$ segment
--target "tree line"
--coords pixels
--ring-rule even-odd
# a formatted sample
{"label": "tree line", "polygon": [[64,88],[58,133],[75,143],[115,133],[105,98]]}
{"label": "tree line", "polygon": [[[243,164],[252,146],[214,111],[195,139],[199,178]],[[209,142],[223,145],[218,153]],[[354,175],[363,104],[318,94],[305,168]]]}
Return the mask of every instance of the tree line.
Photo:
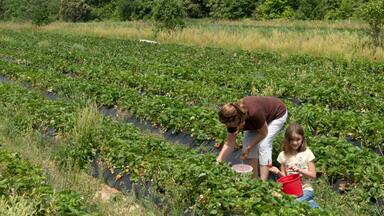
{"label": "tree line", "polygon": [[0,20],[11,21],[17,21],[32,20],[32,22],[39,25],[49,23],[53,21],[60,20],[71,22],[84,22],[94,20],[119,20],[123,21],[136,20],[154,20],[160,28],[173,29],[184,27],[184,23],[183,18],[202,18],[231,19],[252,18],[258,20],[280,19],[311,20],[332,20],[359,19],[367,22],[370,26],[370,32],[371,36],[375,37],[375,44],[383,46],[384,10],[384,0],[47,0],[0,0]]}
{"label": "tree line", "polygon": [[0,18],[4,20],[22,20],[33,19],[34,17],[41,16],[48,21],[61,19],[69,21],[82,21],[111,19],[118,20],[128,20],[147,19],[152,17],[158,5],[175,5],[183,12],[185,17],[196,18],[202,18],[209,17],[223,19],[237,19],[244,18],[267,19],[275,19],[280,18],[306,20],[324,20],[347,19],[355,18],[359,16],[359,9],[373,0],[48,0],[0,0]]}

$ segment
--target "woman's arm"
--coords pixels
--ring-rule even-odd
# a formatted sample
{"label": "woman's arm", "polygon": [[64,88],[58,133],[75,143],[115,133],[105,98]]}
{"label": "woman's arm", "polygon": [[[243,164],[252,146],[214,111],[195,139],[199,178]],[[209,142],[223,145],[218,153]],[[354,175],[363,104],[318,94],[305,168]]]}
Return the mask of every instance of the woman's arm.
{"label": "woman's arm", "polygon": [[264,123],[264,124],[261,128],[257,130],[257,133],[251,144],[250,144],[246,150],[246,151],[250,152],[257,144],[267,136],[268,132],[268,130],[267,123]]}
{"label": "woman's arm", "polygon": [[269,167],[269,171],[273,172],[275,174],[279,175],[281,177],[285,176],[285,169],[283,165],[281,165],[280,170],[276,167],[274,166],[270,168]]}
{"label": "woman's arm", "polygon": [[216,161],[222,161],[226,159],[228,155],[232,153],[234,149],[235,145],[235,143],[237,132],[235,133],[227,133],[227,136],[226,141],[217,158],[216,157]]}

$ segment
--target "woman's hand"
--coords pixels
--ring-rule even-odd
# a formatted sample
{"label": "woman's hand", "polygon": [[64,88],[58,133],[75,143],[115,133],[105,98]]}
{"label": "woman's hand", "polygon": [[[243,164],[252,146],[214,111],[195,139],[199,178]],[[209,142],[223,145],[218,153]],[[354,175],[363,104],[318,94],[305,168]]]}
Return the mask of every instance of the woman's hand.
{"label": "woman's hand", "polygon": [[275,174],[279,174],[280,172],[280,171],[277,167],[273,166],[269,168],[269,171]]}
{"label": "woman's hand", "polygon": [[240,158],[243,160],[247,160],[249,156],[250,152],[250,149],[246,149],[242,154]]}

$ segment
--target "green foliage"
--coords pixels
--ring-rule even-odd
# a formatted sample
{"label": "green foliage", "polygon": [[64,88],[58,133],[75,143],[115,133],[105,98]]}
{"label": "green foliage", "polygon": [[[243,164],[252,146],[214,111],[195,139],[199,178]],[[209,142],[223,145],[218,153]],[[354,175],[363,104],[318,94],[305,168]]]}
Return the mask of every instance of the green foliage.
{"label": "green foliage", "polygon": [[48,1],[42,0],[31,0],[31,13],[32,23],[38,25],[42,25],[47,24],[50,22],[49,17],[48,5]]}
{"label": "green foliage", "polygon": [[295,1],[289,0],[263,0],[255,12],[255,17],[258,18],[268,19],[281,18],[292,18],[306,20],[312,20],[333,19],[331,20],[340,19],[347,19],[355,16],[356,11],[359,6],[366,2],[363,0],[299,0]]}
{"label": "green foliage", "polygon": [[255,1],[249,0],[209,0],[207,4],[207,5],[210,9],[210,14],[212,17],[219,18],[233,19],[237,19],[250,16],[255,7]]}
{"label": "green foliage", "polygon": [[364,0],[341,0],[337,8],[330,10],[325,16],[326,19],[334,19],[332,20],[339,19],[348,19],[354,17],[356,12],[360,5],[364,4]]}
{"label": "green foliage", "polygon": [[86,3],[90,5],[90,6],[101,7],[112,3],[116,0],[86,0]]}
{"label": "green foliage", "polygon": [[[77,193],[69,191],[64,191],[56,193],[48,183],[47,178],[43,173],[42,169],[33,165],[29,162],[21,159],[19,155],[14,153],[9,153],[0,148],[0,206],[7,206],[12,207],[12,203],[22,209],[8,209],[7,214],[15,214],[21,210],[25,210],[24,215],[32,215],[26,213],[33,213],[33,215],[89,215],[89,212],[84,202]],[[0,212],[4,212],[2,208]]]}
{"label": "green foliage", "polygon": [[1,0],[0,3],[3,12],[0,16],[1,17],[2,17],[6,20],[15,20],[13,21],[27,20],[31,18],[30,13],[30,7],[29,9],[30,4],[30,0]]}
{"label": "green foliage", "polygon": [[360,8],[360,15],[362,19],[368,23],[370,27],[368,34],[370,36],[371,40],[371,44],[375,47],[384,47],[384,1],[380,0],[371,0],[370,2]]}
{"label": "green foliage", "polygon": [[151,16],[152,8],[152,0],[121,0],[118,4],[118,12],[121,20],[135,20],[139,19],[148,18]]}
{"label": "green foliage", "polygon": [[152,19],[154,20],[156,28],[160,30],[175,31],[173,30],[181,29],[185,27],[185,23],[183,19],[187,16],[186,15],[185,9],[182,4],[181,1],[177,0],[156,0],[154,2],[152,14]]}
{"label": "green foliage", "polygon": [[74,166],[83,169],[87,163],[91,161],[91,159],[95,157],[95,150],[101,142],[101,137],[103,133],[102,126],[102,117],[98,114],[96,106],[89,106],[88,108],[84,108],[78,111],[76,117],[76,121],[74,127],[71,132],[71,139],[69,143],[62,149],[58,152],[58,156],[62,158],[72,158],[73,161],[63,160],[61,165],[66,166]]}
{"label": "green foliage", "polygon": [[4,1],[2,0],[0,0],[0,19],[4,19],[5,8],[4,7]]}
{"label": "green foliage", "polygon": [[[382,181],[384,158],[366,148],[357,148],[345,140],[346,135],[356,138],[373,147],[382,143],[384,122],[382,118],[383,106],[382,96],[383,64],[356,60],[348,61],[300,55],[283,56],[270,53],[231,51],[223,49],[197,48],[174,45],[150,45],[127,40],[123,42],[115,39],[89,38],[55,34],[3,31],[3,35],[14,38],[12,42],[3,41],[1,52],[5,55],[15,49],[12,59],[0,62],[1,73],[21,82],[29,82],[42,89],[50,88],[63,95],[81,99],[90,98],[100,105],[115,105],[128,110],[139,119],[149,120],[160,127],[177,132],[188,132],[198,139],[205,140],[210,138],[225,137],[225,130],[217,120],[216,107],[223,102],[236,100],[253,89],[256,94],[270,86],[273,79],[279,89],[278,97],[284,98],[292,119],[306,127],[308,142],[315,154],[319,172],[326,174],[331,178],[344,178],[349,180],[351,190],[363,192],[350,205],[359,208],[361,204],[360,200],[379,199],[384,197]],[[167,197],[174,197],[178,206],[193,206],[194,210],[202,214],[246,214],[250,212],[261,215],[264,210],[271,214],[294,215],[300,211],[294,203],[283,199],[272,205],[276,200],[269,195],[276,186],[251,182],[247,179],[238,179],[231,170],[223,165],[216,166],[214,156],[200,154],[142,134],[128,124],[117,122],[106,118],[102,120],[102,131],[96,129],[99,121],[84,112],[78,116],[84,116],[83,124],[72,121],[82,119],[74,116],[72,107],[77,100],[62,102],[58,100],[51,102],[31,91],[16,91],[17,86],[0,85],[1,113],[13,112],[17,108],[26,110],[21,116],[28,120],[26,125],[48,125],[59,129],[66,125],[71,128],[78,128],[69,140],[76,141],[75,149],[62,160],[78,160],[92,155],[94,149],[99,150],[100,159],[110,167],[130,174],[134,180],[151,181],[152,186]],[[80,42],[84,48],[71,53],[70,47]],[[288,100],[293,97],[299,98],[302,104],[296,107]],[[52,46],[35,46],[41,40],[52,41]],[[74,77],[67,77],[70,72]],[[29,62],[27,68],[24,62]]]}
{"label": "green foliage", "polygon": [[60,6],[60,16],[64,21],[77,22],[88,21],[91,17],[91,6],[88,5],[85,0],[62,0]]}
{"label": "green foliage", "polygon": [[265,0],[257,7],[255,11],[253,16],[257,19],[271,19],[286,18],[290,18],[294,17],[294,13],[292,8],[289,4],[289,0]]}
{"label": "green foliage", "polygon": [[118,6],[118,1],[112,1],[102,5],[96,6],[91,5],[93,9],[92,10],[91,15],[92,19],[105,20],[117,20],[119,19]]}
{"label": "green foliage", "polygon": [[0,19],[8,20],[13,21],[18,21],[31,20],[35,24],[45,24],[57,19],[59,10],[60,0],[52,0],[48,1],[38,0],[0,0]]}
{"label": "green foliage", "polygon": [[183,4],[186,10],[188,17],[195,18],[202,18],[208,16],[209,10],[206,6],[205,3],[206,0],[183,0]]}

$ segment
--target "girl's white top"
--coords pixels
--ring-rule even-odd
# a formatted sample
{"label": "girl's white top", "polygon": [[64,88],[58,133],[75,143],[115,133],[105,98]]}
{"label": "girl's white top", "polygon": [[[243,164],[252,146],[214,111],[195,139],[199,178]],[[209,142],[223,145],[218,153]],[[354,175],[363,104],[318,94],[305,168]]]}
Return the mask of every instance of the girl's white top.
{"label": "girl's white top", "polygon": [[[300,152],[294,155],[287,155],[283,152],[280,152],[278,156],[277,160],[280,164],[284,165],[286,172],[287,175],[295,174],[299,174],[298,173],[289,168],[295,165],[299,168],[308,171],[308,164],[315,159],[315,157],[312,151],[308,148],[303,152]],[[308,178],[302,175],[302,178],[303,190],[313,190],[312,186],[311,185],[311,179]]]}

